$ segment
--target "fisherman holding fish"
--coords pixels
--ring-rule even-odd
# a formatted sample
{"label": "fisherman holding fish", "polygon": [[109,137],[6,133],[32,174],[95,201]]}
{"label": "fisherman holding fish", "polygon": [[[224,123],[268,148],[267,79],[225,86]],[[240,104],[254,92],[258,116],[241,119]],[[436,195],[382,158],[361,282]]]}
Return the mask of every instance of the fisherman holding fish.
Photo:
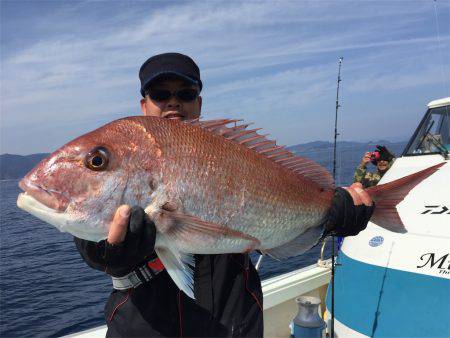
{"label": "fisherman holding fish", "polygon": [[[364,190],[358,182],[347,188],[334,188],[330,172],[313,161],[299,157],[235,120],[200,121],[202,83],[198,66],[190,57],[176,53],[166,53],[150,57],[140,68],[142,117],[130,117],[111,122],[66,144],[40,163],[20,181],[19,185],[25,192],[19,195],[17,205],[39,218],[75,236],[76,245],[87,265],[111,275],[114,289],[105,307],[108,337],[150,336],[193,337],[263,337],[263,302],[260,279],[248,255],[254,249],[280,260],[298,255],[314,246],[327,235],[352,236],[365,229],[369,220],[394,232],[406,232],[395,207],[414,186],[439,169],[442,163],[395,181]],[[380,202],[375,210],[372,201]]]}
{"label": "fisherman holding fish", "polygon": [[[167,273],[159,273],[159,270],[152,271],[156,276],[139,287],[132,288],[127,291],[113,291],[106,307],[106,314],[108,326],[108,336],[158,336],[198,336],[207,337],[222,336],[245,337],[263,337],[263,329],[262,294],[259,277],[247,253],[243,254],[196,255],[196,270],[194,274],[196,300],[186,297],[174,284]],[[192,59],[184,55],[173,53],[167,53],[151,57],[143,64],[139,73],[141,84],[141,108],[144,115],[161,117],[171,119],[189,120],[200,117],[202,102],[200,94],[202,87],[199,68]],[[149,268],[148,261],[155,265],[157,258],[150,243],[154,242],[154,224],[145,218],[142,208],[130,208],[124,205],[119,208],[110,229],[108,239],[98,244],[76,239],[77,247],[85,260],[94,268],[107,271],[114,277],[121,277],[139,269]],[[145,234],[142,239],[132,235],[132,228],[139,228],[136,232]],[[130,260],[129,251],[134,251],[134,260]],[[114,257],[108,262],[108,256]],[[366,225],[359,225],[361,229]]]}
{"label": "fisherman holding fish", "polygon": [[[107,240],[96,243],[75,238],[75,243],[83,258],[91,267],[104,271],[113,276],[113,280],[132,278],[136,275],[145,282],[127,290],[113,290],[105,309],[105,315],[108,327],[107,337],[125,337],[132,336],[151,337],[156,336],[185,337],[212,337],[223,336],[246,337],[263,337],[262,293],[258,274],[247,254],[195,255],[194,287],[195,300],[187,296],[179,290],[165,270],[154,252],[153,246],[155,241],[155,225],[144,216],[144,209],[123,205],[118,210],[112,222]],[[151,57],[140,68],[139,76],[141,83],[141,110],[145,116],[153,116],[176,120],[191,120],[199,117],[201,112],[202,98],[200,94],[202,87],[199,68],[190,57],[176,53],[166,53]],[[143,278],[146,274],[152,276],[148,281]]]}

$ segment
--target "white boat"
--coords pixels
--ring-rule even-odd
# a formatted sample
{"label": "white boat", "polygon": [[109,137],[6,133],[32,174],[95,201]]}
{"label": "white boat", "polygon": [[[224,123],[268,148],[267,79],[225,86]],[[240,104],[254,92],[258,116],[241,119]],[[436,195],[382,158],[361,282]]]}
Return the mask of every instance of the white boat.
{"label": "white boat", "polygon": [[[382,184],[442,162],[447,162],[441,169],[415,187],[397,207],[401,218],[408,232],[404,234],[393,233],[369,222],[368,228],[355,237],[345,238],[339,255],[335,278],[335,337],[450,337],[450,162],[447,158],[450,147],[450,97],[430,102],[425,115],[402,155],[382,179]],[[325,297],[331,273],[327,261],[319,264],[271,278],[263,281],[265,337],[290,337],[289,325],[298,310],[295,299],[301,295],[314,295],[322,300],[321,315],[325,308]],[[71,337],[105,337],[106,326],[77,333]],[[328,324],[331,315],[327,312]],[[328,296],[327,305],[331,302]]]}
{"label": "white boat", "polygon": [[[450,148],[450,97],[444,99],[433,101],[428,104],[428,110],[401,156],[383,177],[380,183],[386,183],[442,162],[447,162],[438,171],[415,187],[397,207],[400,216],[408,232],[404,234],[393,233],[370,222],[366,230],[355,237],[346,238],[339,254],[335,278],[335,334],[340,337],[450,337],[450,165],[448,155]],[[330,308],[330,296],[326,305]]]}

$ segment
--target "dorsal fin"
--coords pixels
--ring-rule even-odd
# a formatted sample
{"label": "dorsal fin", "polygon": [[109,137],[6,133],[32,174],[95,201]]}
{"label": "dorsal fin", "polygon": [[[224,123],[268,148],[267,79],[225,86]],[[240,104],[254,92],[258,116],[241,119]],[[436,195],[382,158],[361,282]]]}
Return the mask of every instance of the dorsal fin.
{"label": "dorsal fin", "polygon": [[[325,168],[313,161],[306,158],[300,157],[288,150],[283,146],[276,145],[276,141],[270,140],[265,137],[268,135],[261,135],[256,132],[261,128],[249,130],[245,129],[251,124],[243,124],[237,125],[243,120],[231,119],[209,120],[200,121],[198,118],[187,122],[188,123],[199,126],[207,130],[246,147],[262,155],[281,166],[285,167],[292,172],[301,176],[307,178],[316,183],[321,187],[327,190],[334,188],[333,180],[329,172]],[[227,127],[231,122],[234,126]]]}

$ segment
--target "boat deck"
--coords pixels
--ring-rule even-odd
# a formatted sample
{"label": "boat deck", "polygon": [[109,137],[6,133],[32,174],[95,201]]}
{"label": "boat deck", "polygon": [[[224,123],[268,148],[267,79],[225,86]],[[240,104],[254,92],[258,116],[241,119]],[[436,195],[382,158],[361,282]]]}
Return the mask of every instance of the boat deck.
{"label": "boat deck", "polygon": [[[309,295],[319,297],[322,302],[321,309],[322,315],[325,310],[325,304],[324,302],[331,273],[330,269],[326,267],[315,265],[310,266],[277,276],[262,281],[262,287],[264,298],[264,337],[290,337],[290,332],[289,325],[292,319],[297,313],[298,308],[295,299],[301,295]],[[107,328],[105,326],[101,326],[66,336],[66,337],[89,338],[105,337]]]}

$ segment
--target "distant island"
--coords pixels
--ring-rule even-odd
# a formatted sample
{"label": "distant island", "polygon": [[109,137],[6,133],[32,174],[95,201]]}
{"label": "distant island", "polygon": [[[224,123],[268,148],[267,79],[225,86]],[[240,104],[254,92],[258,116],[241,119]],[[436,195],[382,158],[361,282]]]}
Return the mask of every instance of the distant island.
{"label": "distant island", "polygon": [[4,154],[0,155],[0,180],[11,179],[17,179],[21,178],[37,164],[43,159],[49,155],[49,153],[40,153],[23,156],[24,155]]}
{"label": "distant island", "polygon": [[[342,141],[337,143],[337,176],[336,181],[337,185],[347,185],[352,182],[354,169],[359,163],[362,157],[365,152],[374,150],[377,144],[384,145],[397,156],[401,154],[406,145],[407,141],[397,142],[392,142],[382,140],[374,142],[358,142]],[[4,154],[0,155],[0,180],[13,179],[20,179],[37,164],[43,159],[49,155],[48,153],[40,153],[23,156],[22,155]],[[319,163],[325,167],[331,172],[333,164],[333,143],[325,141],[315,141],[287,147],[288,149],[301,156],[309,158]]]}

